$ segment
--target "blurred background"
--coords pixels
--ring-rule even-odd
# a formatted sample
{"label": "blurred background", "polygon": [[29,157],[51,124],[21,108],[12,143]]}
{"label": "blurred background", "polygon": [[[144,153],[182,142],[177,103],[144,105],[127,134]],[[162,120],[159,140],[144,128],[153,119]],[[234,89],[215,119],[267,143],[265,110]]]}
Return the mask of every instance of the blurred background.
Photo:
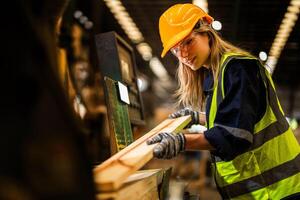
{"label": "blurred background", "polygon": [[[239,46],[248,50],[252,53],[257,56],[261,55],[263,61],[267,61],[273,73],[273,78],[277,85],[279,95],[285,111],[288,116],[293,117],[299,117],[299,82],[298,74],[299,72],[299,50],[300,30],[298,17],[299,11],[299,0],[291,1],[287,0],[279,1],[266,0],[256,1],[245,0],[223,1],[212,0],[204,1],[200,0],[194,2],[207,9],[210,15],[221,24],[219,32],[225,39]],[[146,88],[143,87],[143,92],[150,88],[153,90],[153,97],[163,100],[154,102],[168,103],[170,95],[176,87],[175,75],[177,63],[176,58],[169,54],[166,58],[162,59],[160,57],[162,49],[158,31],[158,20],[160,15],[169,7],[174,4],[188,2],[186,1],[149,1],[127,0],[120,3],[116,1],[74,1],[74,8],[70,14],[75,22],[83,28],[83,34],[85,38],[93,40],[91,32],[96,33],[111,31],[115,31],[131,45],[135,50],[136,60],[138,71],[142,74],[140,79],[148,83]],[[83,20],[85,15],[94,25],[87,31],[84,26],[90,24],[87,22],[83,23],[79,22]]]}
{"label": "blurred background", "polygon": [[[300,134],[298,126],[300,118],[300,24],[298,18],[300,10],[300,0],[196,0],[192,1],[160,0],[147,1],[135,0],[76,0],[64,1],[63,6],[56,1],[47,1],[43,2],[15,0],[9,4],[9,9],[2,13],[4,35],[1,39],[6,51],[3,55],[4,64],[1,82],[2,92],[1,107],[4,118],[1,122],[1,156],[0,197],[7,199],[88,199],[84,194],[94,194],[91,171],[93,166],[99,164],[111,156],[116,150],[111,147],[111,129],[107,115],[110,110],[107,105],[103,80],[106,66],[101,65],[101,57],[96,42],[96,35],[113,31],[129,47],[134,69],[133,80],[137,83],[139,98],[137,107],[142,107],[141,123],[131,123],[134,141],[153,128],[175,110],[173,94],[177,87],[176,73],[177,59],[169,53],[164,59],[159,58],[162,50],[158,29],[158,21],[161,14],[173,4],[190,2],[198,5],[209,13],[215,20],[213,26],[224,39],[249,51],[263,62],[272,74],[283,109],[299,140]],[[152,160],[144,169],[173,166],[172,179],[172,186],[190,194],[195,194],[195,199],[220,199],[210,175],[210,164],[208,152],[194,152],[184,154],[171,161]],[[64,175],[71,171],[65,179],[53,179]],[[63,184],[54,186],[58,181]]]}
{"label": "blurred background", "polygon": [[[164,59],[160,58],[162,48],[158,31],[158,20],[163,11],[174,4],[188,1],[140,1],[136,0],[118,1],[71,1],[64,18],[66,31],[73,37],[74,57],[85,54],[91,64],[91,68],[95,71],[99,68],[96,63],[96,53],[93,49],[94,35],[103,32],[114,31],[124,39],[134,48],[139,84],[145,107],[150,108],[148,104],[155,104],[153,108],[170,105],[174,102],[172,95],[176,87],[175,77],[177,65],[176,58],[169,53]],[[263,0],[259,1],[241,0],[230,1],[200,0],[193,2],[205,9],[219,22],[214,24],[223,38],[249,51],[263,61],[273,74],[273,78],[276,84],[279,97],[286,114],[290,118],[300,118],[299,91],[299,53],[300,27],[298,18],[299,10],[299,0],[292,1],[288,0],[281,1]],[[146,113],[153,112],[149,109],[144,109]]]}

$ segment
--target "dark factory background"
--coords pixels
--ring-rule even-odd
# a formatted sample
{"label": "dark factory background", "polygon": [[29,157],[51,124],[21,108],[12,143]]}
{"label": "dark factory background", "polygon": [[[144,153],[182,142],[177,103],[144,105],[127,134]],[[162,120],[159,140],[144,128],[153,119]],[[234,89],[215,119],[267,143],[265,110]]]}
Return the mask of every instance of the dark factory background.
{"label": "dark factory background", "polygon": [[[93,183],[93,167],[101,163],[119,150],[119,145],[112,143],[111,126],[116,125],[110,122],[108,103],[103,79],[106,73],[115,73],[110,65],[117,58],[101,57],[101,53],[112,50],[97,40],[107,32],[112,42],[124,47],[125,54],[118,46],[121,55],[130,56],[129,68],[124,69],[128,76],[136,102],[130,110],[129,118],[133,135],[130,140],[136,140],[160,123],[172,112],[176,110],[174,95],[177,85],[176,75],[177,59],[169,53],[163,60],[160,56],[162,49],[158,28],[158,17],[170,6],[177,3],[184,3],[189,1],[166,0],[146,1],[134,0],[114,1],[105,0],[35,1],[13,0],[3,9],[1,27],[2,60],[0,85],[2,92],[1,96],[0,159],[0,199],[95,199],[97,191]],[[290,9],[291,1],[287,0],[276,1],[272,0],[209,0],[197,2],[207,7],[209,14],[214,17],[219,34],[229,41],[249,51],[260,59],[271,71],[283,109],[297,137],[300,135],[298,125],[300,118],[300,23],[298,19],[300,0],[293,1],[296,7]],[[151,161],[145,168],[173,166],[171,190],[175,188],[182,188],[191,193],[200,191],[200,199],[219,199],[210,173],[208,152],[185,154],[171,161]],[[179,167],[188,160],[190,164],[183,169]],[[183,183],[187,180],[192,180],[188,186]]]}

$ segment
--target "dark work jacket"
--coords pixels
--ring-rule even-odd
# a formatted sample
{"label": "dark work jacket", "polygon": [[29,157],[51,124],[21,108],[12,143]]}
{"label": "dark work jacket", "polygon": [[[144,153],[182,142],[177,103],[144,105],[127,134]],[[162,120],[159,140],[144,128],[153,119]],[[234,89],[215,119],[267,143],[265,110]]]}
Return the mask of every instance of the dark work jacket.
{"label": "dark work jacket", "polygon": [[[265,88],[261,77],[259,73],[259,68],[254,60],[231,60],[227,65],[224,74],[224,87],[225,97],[219,106],[216,114],[215,123],[229,127],[243,129],[252,133],[254,130],[254,126],[263,116],[266,109],[266,99]],[[250,141],[240,138],[242,137],[236,137],[220,126],[216,126],[204,132],[205,137],[215,149],[212,154],[219,157],[223,160],[227,161],[232,159],[246,151],[251,145]],[[212,99],[213,77],[211,72],[207,71],[205,80],[204,81],[204,92],[206,96],[206,109],[207,123],[210,110],[209,111]]]}
{"label": "dark work jacket", "polygon": [[[222,125],[245,130],[253,133],[255,124],[263,117],[266,109],[266,93],[264,84],[259,72],[259,68],[255,60],[237,60],[232,60],[228,63],[224,73],[224,87],[225,97],[218,107],[215,119],[215,123]],[[219,157],[223,160],[228,161],[233,159],[237,156],[247,151],[251,145],[249,141],[240,137],[236,137],[220,126],[216,126],[204,132],[205,137],[208,141],[216,150],[210,152],[215,156]],[[204,91],[206,98],[206,109],[207,123],[208,119],[212,99],[213,85],[213,77],[211,72],[207,70],[204,82]],[[300,193],[297,193],[284,198],[281,200],[296,200],[300,199]]]}

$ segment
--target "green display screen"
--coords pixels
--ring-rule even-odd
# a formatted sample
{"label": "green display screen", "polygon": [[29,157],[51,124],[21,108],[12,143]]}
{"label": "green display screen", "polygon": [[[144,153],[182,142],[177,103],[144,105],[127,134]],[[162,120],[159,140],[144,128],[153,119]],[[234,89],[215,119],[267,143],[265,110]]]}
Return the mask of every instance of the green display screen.
{"label": "green display screen", "polygon": [[118,87],[117,82],[107,77],[104,78],[105,82],[106,99],[108,103],[108,111],[109,123],[111,131],[110,132],[115,140],[117,151],[119,151],[127,146],[131,143],[133,142],[133,136],[129,117],[127,104],[121,101],[118,92],[119,91],[117,87]]}

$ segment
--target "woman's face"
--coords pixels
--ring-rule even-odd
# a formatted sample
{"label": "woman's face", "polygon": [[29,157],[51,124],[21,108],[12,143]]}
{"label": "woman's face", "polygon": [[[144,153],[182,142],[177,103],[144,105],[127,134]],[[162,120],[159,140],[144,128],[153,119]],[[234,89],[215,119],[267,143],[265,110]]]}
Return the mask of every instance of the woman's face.
{"label": "woman's face", "polygon": [[208,34],[202,34],[193,32],[190,34],[178,44],[171,49],[171,51],[179,60],[181,62],[195,71],[202,67],[203,66],[208,67],[208,59],[210,52],[209,39],[207,35]]}

